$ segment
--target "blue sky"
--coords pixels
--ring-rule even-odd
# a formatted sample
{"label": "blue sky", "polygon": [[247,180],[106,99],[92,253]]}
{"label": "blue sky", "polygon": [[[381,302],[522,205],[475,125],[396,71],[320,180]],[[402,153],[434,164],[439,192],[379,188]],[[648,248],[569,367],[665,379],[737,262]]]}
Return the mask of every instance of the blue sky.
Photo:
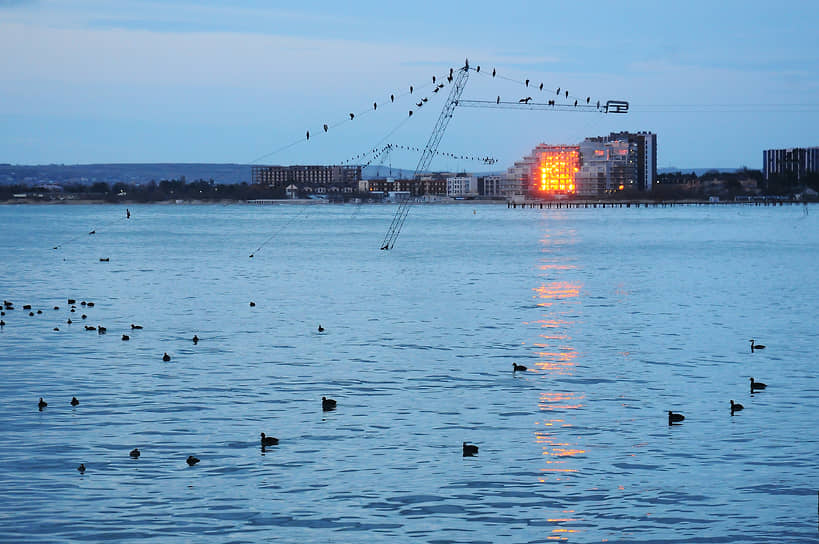
{"label": "blue sky", "polygon": [[[615,130],[649,130],[658,133],[658,166],[761,168],[762,149],[819,145],[819,36],[814,27],[819,18],[819,1],[751,2],[647,2],[433,2],[318,2],[204,1],[0,0],[0,162],[24,164],[114,162],[228,162],[270,164],[330,164],[348,160],[382,143],[421,147],[426,143],[449,89],[431,93],[431,76],[443,77],[467,58],[483,72],[471,75],[462,98],[515,100],[530,95],[536,101],[552,99],[555,88],[569,89],[571,96],[629,100],[632,112],[624,116],[579,112],[547,112],[457,108],[440,145],[442,152],[497,157],[497,169],[508,167],[539,143],[570,144]],[[432,162],[436,169],[487,169],[479,164],[449,158]],[[393,167],[414,168],[419,154],[397,151],[390,156]],[[524,88],[525,78],[550,92]],[[420,109],[414,105],[422,96],[430,99]],[[493,67],[504,79],[487,76]]]}

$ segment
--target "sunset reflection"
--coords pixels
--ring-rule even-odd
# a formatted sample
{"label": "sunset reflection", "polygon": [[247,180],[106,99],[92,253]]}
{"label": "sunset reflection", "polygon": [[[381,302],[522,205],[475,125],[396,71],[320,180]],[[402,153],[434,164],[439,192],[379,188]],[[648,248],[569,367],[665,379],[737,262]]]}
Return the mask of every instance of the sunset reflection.
{"label": "sunset reflection", "polygon": [[[538,264],[539,284],[533,288],[533,297],[539,312],[538,318],[525,324],[536,328],[536,337],[530,343],[536,358],[534,366],[548,378],[543,382],[550,388],[540,392],[536,406],[543,418],[535,422],[534,439],[542,452],[543,466],[539,469],[538,482],[553,484],[575,479],[579,470],[578,458],[587,455],[587,448],[578,441],[582,439],[573,428],[573,411],[585,408],[586,392],[566,390],[559,378],[575,374],[580,357],[573,340],[581,312],[580,295],[584,285],[575,281],[577,266],[566,260],[566,249],[574,243],[572,238],[558,239],[553,235],[546,235],[541,241],[544,252],[549,253],[550,261]],[[554,515],[548,520],[555,524],[546,540],[565,541],[580,530],[564,526],[578,521],[574,516]],[[554,258],[559,251],[560,257]]]}

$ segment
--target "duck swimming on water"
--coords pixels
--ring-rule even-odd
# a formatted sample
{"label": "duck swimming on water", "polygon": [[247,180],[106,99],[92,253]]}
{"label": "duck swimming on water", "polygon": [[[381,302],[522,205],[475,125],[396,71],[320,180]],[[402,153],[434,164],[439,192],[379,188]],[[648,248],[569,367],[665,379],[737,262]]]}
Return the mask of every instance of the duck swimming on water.
{"label": "duck swimming on water", "polygon": [[477,445],[469,444],[467,442],[463,442],[463,457],[473,456],[478,454],[478,449],[479,449]]}
{"label": "duck swimming on water", "polygon": [[671,425],[681,422],[685,419],[684,415],[670,411],[668,411],[668,424]]}
{"label": "duck swimming on water", "polygon": [[744,409],[744,407],[742,404],[736,403],[732,400],[730,400],[731,414],[732,415],[733,415],[735,411],[740,411]]}
{"label": "duck swimming on water", "polygon": [[757,344],[755,344],[755,340],[754,339],[750,339],[749,341],[751,345],[751,352],[753,352],[756,350],[765,349],[766,347],[765,345]]}
{"label": "duck swimming on water", "polygon": [[766,388],[767,384],[760,382],[755,382],[754,378],[750,376],[750,383],[751,393],[755,392],[757,390],[762,390]]}
{"label": "duck swimming on water", "polygon": [[261,445],[264,446],[268,446],[277,445],[279,441],[276,437],[266,436],[264,432],[262,432],[261,435]]}
{"label": "duck swimming on water", "polygon": [[323,411],[331,411],[336,409],[337,404],[336,400],[332,399],[329,399],[325,397],[322,397],[322,407]]}
{"label": "duck swimming on water", "polygon": [[523,365],[519,365],[519,364],[513,362],[513,373],[519,371],[526,371],[527,369],[527,367]]}

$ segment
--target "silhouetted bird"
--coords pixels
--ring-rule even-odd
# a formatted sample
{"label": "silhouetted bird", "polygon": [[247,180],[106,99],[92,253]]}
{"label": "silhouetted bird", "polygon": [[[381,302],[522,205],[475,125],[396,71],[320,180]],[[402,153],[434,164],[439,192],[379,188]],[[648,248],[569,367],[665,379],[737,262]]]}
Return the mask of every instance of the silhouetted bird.
{"label": "silhouetted bird", "polygon": [[134,448],[134,449],[130,451],[129,455],[133,458],[138,458],[141,454],[141,453],[138,448]]}
{"label": "silhouetted bird", "polygon": [[308,130],[306,133],[306,139],[309,140],[310,136],[310,134]]}
{"label": "silhouetted bird", "polygon": [[95,331],[96,329],[96,327],[92,326],[85,325],[87,326],[84,327],[86,331]]}
{"label": "silhouetted bird", "polygon": [[590,101],[590,97],[587,97],[586,102],[588,105]]}
{"label": "silhouetted bird", "polygon": [[373,105],[374,110],[378,109],[377,108],[377,103],[374,102]]}
{"label": "silhouetted bird", "polygon": [[53,331],[58,331],[60,330],[59,327],[55,327],[54,326]]}
{"label": "silhouetted bird", "polygon": [[413,86],[410,86],[409,89],[410,94],[414,93],[413,92]]}
{"label": "silhouetted bird", "polygon": [[0,320],[0,327],[4,327],[6,323],[4,322],[6,321]]}
{"label": "silhouetted bird", "polygon": [[73,323],[71,319],[69,318],[66,323],[68,324],[72,324]]}
{"label": "silhouetted bird", "polygon": [[436,82],[436,77],[434,74],[432,77],[432,83],[435,84]]}
{"label": "silhouetted bird", "polygon": [[576,99],[574,102],[574,103],[575,108],[578,104],[578,102]]}
{"label": "silhouetted bird", "polygon": [[421,106],[422,108],[423,102],[418,102],[417,104],[416,102],[416,106],[420,108]]}
{"label": "silhouetted bird", "polygon": [[107,332],[107,328],[103,326],[98,326],[97,330],[98,332],[98,334],[104,334]]}
{"label": "silhouetted bird", "polygon": [[323,411],[330,411],[335,409],[337,405],[337,401],[333,399],[329,399],[325,397],[322,397],[322,407]]}
{"label": "silhouetted bird", "polygon": [[187,458],[186,462],[189,466],[193,466],[199,462],[201,460],[191,455]]}
{"label": "silhouetted bird", "polygon": [[557,88],[556,93],[556,95],[560,95],[560,93],[561,89],[559,88]]}
{"label": "silhouetted bird", "polygon": [[130,340],[130,336],[125,334],[124,333],[121,337],[122,341],[128,341]]}
{"label": "silhouetted bird", "polygon": [[143,329],[143,326],[134,324],[132,324],[130,325],[132,330]]}
{"label": "silhouetted bird", "polygon": [[390,97],[391,102],[394,102],[394,94],[391,94]]}
{"label": "silhouetted bird", "polygon": [[413,115],[413,111],[411,110],[409,110],[409,116],[412,116]]}
{"label": "silhouetted bird", "polygon": [[40,411],[41,410],[44,409],[47,405],[47,403],[41,396],[38,403],[38,407]]}
{"label": "silhouetted bird", "polygon": [[87,315],[86,314],[82,314],[81,317],[81,319],[87,319]]}
{"label": "silhouetted bird", "polygon": [[55,310],[59,310],[59,306],[54,306],[53,309]]}
{"label": "silhouetted bird", "polygon": [[110,262],[110,258],[100,258],[99,261],[102,262]]}
{"label": "silhouetted bird", "polygon": [[319,324],[318,329],[317,329],[319,333],[324,332],[324,330],[325,330],[321,324]]}
{"label": "silhouetted bird", "polygon": [[568,92],[566,89],[565,93],[565,97],[568,98]]}
{"label": "silhouetted bird", "polygon": [[496,75],[496,71],[493,67],[492,76],[493,77],[497,76]]}
{"label": "silhouetted bird", "polygon": [[277,445],[279,441],[276,437],[266,436],[264,432],[262,432],[261,435],[261,445],[264,446],[268,446]]}
{"label": "silhouetted bird", "polygon": [[525,86],[528,87],[529,83],[529,81],[531,80],[527,79],[525,81]]}
{"label": "silhouetted bird", "polygon": [[329,125],[325,124],[323,126],[324,131],[327,132],[328,130],[328,126]]}
{"label": "silhouetted bird", "polygon": [[513,372],[522,371],[527,371],[527,367],[523,365],[519,365],[519,364],[513,362]]}
{"label": "silhouetted bird", "polygon": [[254,307],[256,306],[255,302],[252,301],[249,303],[250,307]]}
{"label": "silhouetted bird", "polygon": [[94,235],[96,233],[95,230],[93,230],[88,233],[90,235]]}
{"label": "silhouetted bird", "polygon": [[477,66],[476,68],[476,72],[480,72],[480,66]]}
{"label": "silhouetted bird", "polygon": [[427,97],[423,97],[425,98],[422,98],[422,102],[428,102],[428,98]]}
{"label": "silhouetted bird", "polygon": [[162,359],[165,362],[169,362],[171,359],[171,357],[165,352]]}
{"label": "silhouetted bird", "polygon": [[765,349],[766,345],[755,344],[755,341],[756,340],[752,339],[750,340],[751,348],[752,353],[754,350]]}
{"label": "silhouetted bird", "polygon": [[600,100],[599,102],[598,100],[596,106],[598,110],[600,107]]}
{"label": "silhouetted bird", "polygon": [[496,104],[499,104],[500,100],[500,96],[498,95],[496,100]]}
{"label": "silhouetted bird", "polygon": [[732,400],[730,400],[730,402],[731,412],[732,416],[735,411],[739,411],[744,409],[744,407],[742,404],[736,403]]}
{"label": "silhouetted bird", "polygon": [[70,304],[75,304],[76,302],[76,300],[74,299],[69,299],[71,298],[67,299],[67,303]]}
{"label": "silhouetted bird", "polygon": [[755,390],[762,390],[766,388],[767,384],[760,382],[755,382],[753,377],[751,377],[750,380],[750,386],[752,394]]}
{"label": "silhouetted bird", "polygon": [[473,456],[478,454],[478,445],[468,444],[467,442],[463,442],[463,457]]}
{"label": "silhouetted bird", "polygon": [[677,413],[673,413],[672,411],[668,411],[668,424],[670,425],[681,422],[685,419],[684,415]]}
{"label": "silhouetted bird", "polygon": [[77,468],[77,469],[82,475],[86,470],[86,468],[84,464],[80,464]]}
{"label": "silhouetted bird", "polygon": [[75,406],[79,405],[79,401],[74,395],[69,403],[73,406]]}
{"label": "silhouetted bird", "polygon": [[193,336],[192,340],[194,344],[198,344],[199,338],[197,335],[194,335],[194,338]]}

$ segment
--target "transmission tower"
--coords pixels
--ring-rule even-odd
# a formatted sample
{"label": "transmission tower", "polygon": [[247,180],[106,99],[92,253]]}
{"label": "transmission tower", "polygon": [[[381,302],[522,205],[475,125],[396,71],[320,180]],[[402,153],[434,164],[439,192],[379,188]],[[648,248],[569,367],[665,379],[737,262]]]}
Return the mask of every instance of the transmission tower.
{"label": "transmission tower", "polygon": [[[418,174],[428,169],[432,159],[435,155],[439,144],[442,138],[456,106],[462,94],[469,76],[469,64],[467,59],[464,66],[453,75],[452,87],[445,103],[417,165],[412,179],[416,178]],[[389,228],[381,244],[381,250],[388,250],[392,249],[405,221],[411,206],[414,202],[411,196],[400,202]]]}

